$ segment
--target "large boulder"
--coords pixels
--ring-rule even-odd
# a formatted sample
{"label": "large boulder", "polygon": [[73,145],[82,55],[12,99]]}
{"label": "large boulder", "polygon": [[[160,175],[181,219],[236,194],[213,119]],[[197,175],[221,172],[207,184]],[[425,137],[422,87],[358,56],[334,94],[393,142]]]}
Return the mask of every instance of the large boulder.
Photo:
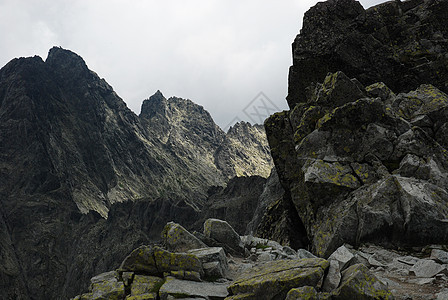
{"label": "large boulder", "polygon": [[164,282],[163,278],[152,276],[136,275],[133,279],[130,291],[130,297],[142,297],[144,296],[148,298],[150,297],[154,297],[154,299],[157,299],[159,289]]}
{"label": "large boulder", "polygon": [[227,258],[224,251],[222,247],[212,247],[210,248],[206,248],[196,249],[188,251],[188,253],[192,254],[198,258],[201,262],[204,270],[204,275],[205,279],[210,279],[225,278],[229,269]]}
{"label": "large boulder", "polygon": [[134,250],[124,259],[119,268],[119,272],[131,271],[149,275],[158,275],[159,271],[156,264],[154,256],[154,248],[151,246],[141,246]]}
{"label": "large boulder", "polygon": [[226,246],[227,249],[236,254],[244,254],[244,248],[240,237],[238,233],[232,228],[228,222],[222,220],[210,218],[204,222],[204,236],[207,238],[212,239]]}
{"label": "large boulder", "polygon": [[207,246],[192,234],[179,224],[172,222],[166,223],[166,225],[161,234],[162,242],[164,243],[168,250],[173,251],[180,252],[184,252],[193,249],[202,248]]}
{"label": "large boulder", "polygon": [[369,271],[363,264],[356,264],[346,269],[342,274],[342,280],[339,288],[333,292],[333,299],[337,300],[356,299],[381,299],[385,300],[394,299],[392,294],[383,283],[372,274]]}
{"label": "large boulder", "polygon": [[173,271],[185,271],[196,272],[203,275],[202,263],[197,257],[191,254],[183,253],[176,253],[170,252],[157,246],[154,247],[150,246],[141,246],[130,253],[121,264],[119,268],[119,273],[130,271],[140,274],[152,276],[163,276],[165,273]]}
{"label": "large boulder", "polygon": [[323,278],[325,270],[328,268],[329,262],[323,259],[318,258],[314,259],[288,260],[281,260],[264,263],[249,269],[244,272],[228,287],[231,295],[228,299],[284,299],[289,291],[293,288],[305,286],[311,286],[318,287]]}
{"label": "large boulder", "polygon": [[314,287],[308,286],[303,286],[305,287],[296,288],[292,289],[289,291],[285,300],[295,300],[299,299],[310,300],[316,300],[320,299],[318,293]]}

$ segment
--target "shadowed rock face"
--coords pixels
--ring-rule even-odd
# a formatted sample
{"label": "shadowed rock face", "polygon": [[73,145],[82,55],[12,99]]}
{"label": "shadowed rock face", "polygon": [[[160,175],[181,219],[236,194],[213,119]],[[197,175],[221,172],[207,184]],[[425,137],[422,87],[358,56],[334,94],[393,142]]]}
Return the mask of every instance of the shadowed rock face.
{"label": "shadowed rock face", "polygon": [[447,93],[448,85],[446,81],[448,74],[446,66],[448,62],[448,45],[446,41],[448,34],[446,23],[448,16],[448,3],[444,1],[415,0],[405,1],[390,1],[365,10],[358,1],[351,0],[329,0],[317,4],[304,14],[303,27],[293,43],[293,63],[289,75],[289,91],[287,99],[290,108],[293,109],[296,103],[305,101],[308,87],[313,83],[321,82],[328,72],[343,71],[349,78],[357,78],[364,86],[382,81],[394,91],[401,92],[413,90],[423,83],[430,83]]}
{"label": "shadowed rock face", "polygon": [[358,2],[349,0],[332,0],[316,4],[305,15],[303,28],[293,44],[293,65],[290,70],[288,102],[291,110],[275,114],[265,121],[265,126],[272,154],[280,180],[286,194],[291,196],[293,214],[297,212],[305,228],[313,251],[320,256],[327,256],[343,243],[358,245],[364,242],[373,242],[388,246],[414,246],[435,243],[445,243],[448,239],[447,143],[446,138],[448,98],[447,94],[448,78],[446,66],[447,9],[445,1],[421,1],[389,2],[364,10]]}
{"label": "shadowed rock face", "polygon": [[[258,139],[264,135],[263,127],[237,123],[234,128],[247,128],[235,134],[223,132],[202,107],[188,100],[177,98],[165,99],[160,92],[144,102],[140,116],[135,115],[105,81],[89,70],[82,58],[70,51],[59,48],[52,48],[45,62],[39,57],[14,59],[0,70],[0,297],[7,299],[67,298],[79,292],[92,274],[113,268],[118,258],[143,242],[148,243],[167,221],[174,220],[189,225],[196,219],[210,186],[224,186],[231,177],[242,174],[267,176],[271,165],[267,141]],[[256,157],[253,161],[248,160],[242,171],[239,164],[246,157]],[[234,142],[235,138],[246,146],[247,152]]]}
{"label": "shadowed rock face", "polygon": [[290,193],[293,204],[305,227],[314,252],[322,256],[327,256],[343,243],[358,245],[364,242],[374,242],[389,246],[412,246],[446,242],[448,235],[448,214],[447,167],[448,155],[445,128],[447,121],[448,95],[431,85],[422,85],[415,91],[396,95],[382,83],[368,86],[359,99],[349,96],[353,90],[359,90],[358,83],[340,72],[326,76],[323,84],[319,84],[306,103],[300,103],[290,112],[279,113],[272,116],[265,123],[272,152],[280,177]]}

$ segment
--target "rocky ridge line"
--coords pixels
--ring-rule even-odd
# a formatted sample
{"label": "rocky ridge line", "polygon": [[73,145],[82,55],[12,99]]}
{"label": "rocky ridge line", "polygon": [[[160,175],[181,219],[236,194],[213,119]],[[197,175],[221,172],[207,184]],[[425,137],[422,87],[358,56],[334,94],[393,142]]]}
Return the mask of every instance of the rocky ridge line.
{"label": "rocky ridge line", "polygon": [[[284,207],[298,214],[309,241],[312,252],[326,258],[341,245],[348,243],[357,246],[369,242],[393,248],[421,247],[431,244],[445,244],[448,238],[447,146],[448,96],[445,92],[448,79],[446,72],[446,28],[446,1],[390,1],[366,10],[355,0],[330,0],[317,4],[306,13],[302,30],[293,44],[293,65],[290,70],[288,102],[291,110],[275,114],[266,120],[265,125],[272,154],[280,180],[287,196]],[[284,238],[273,234],[272,238]]]}

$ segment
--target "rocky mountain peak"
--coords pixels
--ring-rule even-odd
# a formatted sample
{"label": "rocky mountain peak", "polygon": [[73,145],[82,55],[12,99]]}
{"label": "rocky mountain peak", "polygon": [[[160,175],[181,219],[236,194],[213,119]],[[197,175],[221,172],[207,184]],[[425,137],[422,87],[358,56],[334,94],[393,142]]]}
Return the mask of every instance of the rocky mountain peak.
{"label": "rocky mountain peak", "polygon": [[304,16],[303,26],[301,30],[301,34],[314,33],[312,34],[321,33],[326,33],[328,37],[330,37],[329,33],[342,29],[333,25],[345,25],[340,27],[345,27],[354,21],[359,16],[365,13],[363,6],[358,1],[350,0],[330,0],[328,1],[319,2],[307,11]]}
{"label": "rocky mountain peak", "polygon": [[84,60],[80,56],[73,52],[69,50],[64,49],[60,47],[54,47],[49,50],[47,58],[45,62],[52,68],[60,74],[65,73],[63,72],[69,73],[76,76],[89,74],[90,72]]}
{"label": "rocky mountain peak", "polygon": [[167,100],[159,90],[157,90],[157,92],[146,100],[144,100],[142,104],[141,109],[140,117],[143,118],[151,118],[156,115],[161,115],[159,114],[166,115],[167,113]]}

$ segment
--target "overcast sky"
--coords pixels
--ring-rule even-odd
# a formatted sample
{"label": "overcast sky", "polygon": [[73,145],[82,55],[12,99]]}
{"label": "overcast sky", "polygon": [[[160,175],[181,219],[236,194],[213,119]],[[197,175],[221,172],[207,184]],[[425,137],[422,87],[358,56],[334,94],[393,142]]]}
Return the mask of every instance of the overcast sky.
{"label": "overcast sky", "polygon": [[[173,96],[190,99],[203,106],[210,112],[217,123],[223,128],[236,119],[260,122],[257,113],[263,116],[262,108],[283,110],[287,108],[286,102],[288,69],[291,64],[291,43],[301,27],[304,12],[319,1],[295,0],[170,0],[162,1],[144,0],[0,0],[0,65],[4,65],[13,58],[38,55],[45,59],[50,48],[55,45],[71,50],[83,57],[90,69],[96,72],[109,83],[135,113],[139,114],[142,101],[160,89],[166,98]],[[365,8],[385,1],[381,0],[360,1]]]}

